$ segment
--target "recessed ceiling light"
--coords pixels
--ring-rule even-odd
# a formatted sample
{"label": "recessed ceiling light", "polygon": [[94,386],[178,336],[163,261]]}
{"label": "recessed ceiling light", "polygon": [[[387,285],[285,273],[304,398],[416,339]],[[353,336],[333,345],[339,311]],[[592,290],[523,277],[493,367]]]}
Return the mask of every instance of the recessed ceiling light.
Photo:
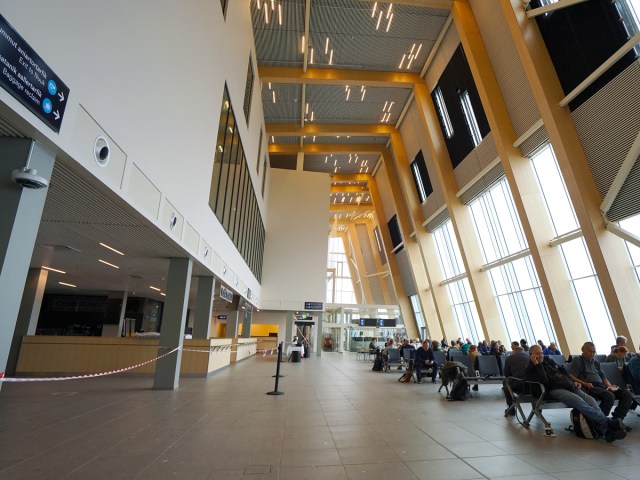
{"label": "recessed ceiling light", "polygon": [[70,287],[75,288],[76,288],[76,285],[68,283],[62,282],[58,282],[59,284]]}
{"label": "recessed ceiling light", "polygon": [[166,293],[161,292],[160,294],[163,296],[166,296]]}
{"label": "recessed ceiling light", "polygon": [[111,263],[105,261],[101,259],[97,260],[101,263],[102,263],[116,269],[119,269],[120,267]]}
{"label": "recessed ceiling light", "polygon": [[150,285],[150,286],[148,287],[152,289],[160,292],[161,290],[161,289]]}
{"label": "recessed ceiling light", "polygon": [[45,269],[46,270],[55,272],[63,274],[67,274],[65,273],[67,272],[53,268],[52,267],[42,266],[41,268]]}
{"label": "recessed ceiling light", "polygon": [[100,242],[99,244],[104,247],[120,255],[124,255],[125,254],[108,245],[104,243]]}

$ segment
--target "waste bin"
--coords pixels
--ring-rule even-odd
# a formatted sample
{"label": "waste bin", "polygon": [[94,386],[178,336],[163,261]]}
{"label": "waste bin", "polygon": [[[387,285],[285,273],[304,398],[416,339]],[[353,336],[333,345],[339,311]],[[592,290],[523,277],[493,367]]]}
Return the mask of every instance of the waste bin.
{"label": "waste bin", "polygon": [[293,362],[300,362],[301,360],[301,352],[297,350],[291,352],[291,357],[290,361]]}

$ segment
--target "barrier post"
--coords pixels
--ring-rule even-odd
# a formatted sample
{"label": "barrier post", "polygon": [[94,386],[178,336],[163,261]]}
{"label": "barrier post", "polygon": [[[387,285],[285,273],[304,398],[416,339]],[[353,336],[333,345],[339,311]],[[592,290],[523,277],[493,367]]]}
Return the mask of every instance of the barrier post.
{"label": "barrier post", "polygon": [[280,342],[278,346],[278,352],[277,365],[275,379],[275,387],[274,391],[268,392],[267,391],[267,395],[282,395],[285,393],[283,392],[278,391],[278,387],[280,375],[280,367],[282,355],[282,342]]}

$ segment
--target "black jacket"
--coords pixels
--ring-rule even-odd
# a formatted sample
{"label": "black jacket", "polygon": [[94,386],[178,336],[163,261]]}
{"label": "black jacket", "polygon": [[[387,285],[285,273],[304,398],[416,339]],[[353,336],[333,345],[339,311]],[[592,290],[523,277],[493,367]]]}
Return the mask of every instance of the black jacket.
{"label": "black jacket", "polygon": [[[573,381],[565,372],[564,367],[560,367],[553,361],[544,358],[541,363],[535,365],[530,361],[525,371],[525,381],[542,383],[548,391],[556,389],[563,389],[575,392],[575,387]],[[531,392],[535,394],[536,392]]]}

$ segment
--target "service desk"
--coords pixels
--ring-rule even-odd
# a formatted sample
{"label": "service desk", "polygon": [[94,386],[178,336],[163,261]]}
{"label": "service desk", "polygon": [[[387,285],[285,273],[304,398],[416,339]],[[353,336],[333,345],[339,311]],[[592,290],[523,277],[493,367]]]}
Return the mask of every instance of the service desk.
{"label": "service desk", "polygon": [[[106,372],[125,368],[145,362],[158,356],[158,338],[47,336],[24,336],[22,342],[21,350],[16,371],[16,376],[59,375],[70,375]],[[212,338],[210,339],[184,339],[180,374],[191,376],[206,376],[234,362],[254,355],[256,350],[255,339],[242,339]],[[131,374],[154,374],[156,362],[153,362],[127,372]],[[233,343],[248,344],[242,346],[235,352],[236,347],[230,348]]]}

